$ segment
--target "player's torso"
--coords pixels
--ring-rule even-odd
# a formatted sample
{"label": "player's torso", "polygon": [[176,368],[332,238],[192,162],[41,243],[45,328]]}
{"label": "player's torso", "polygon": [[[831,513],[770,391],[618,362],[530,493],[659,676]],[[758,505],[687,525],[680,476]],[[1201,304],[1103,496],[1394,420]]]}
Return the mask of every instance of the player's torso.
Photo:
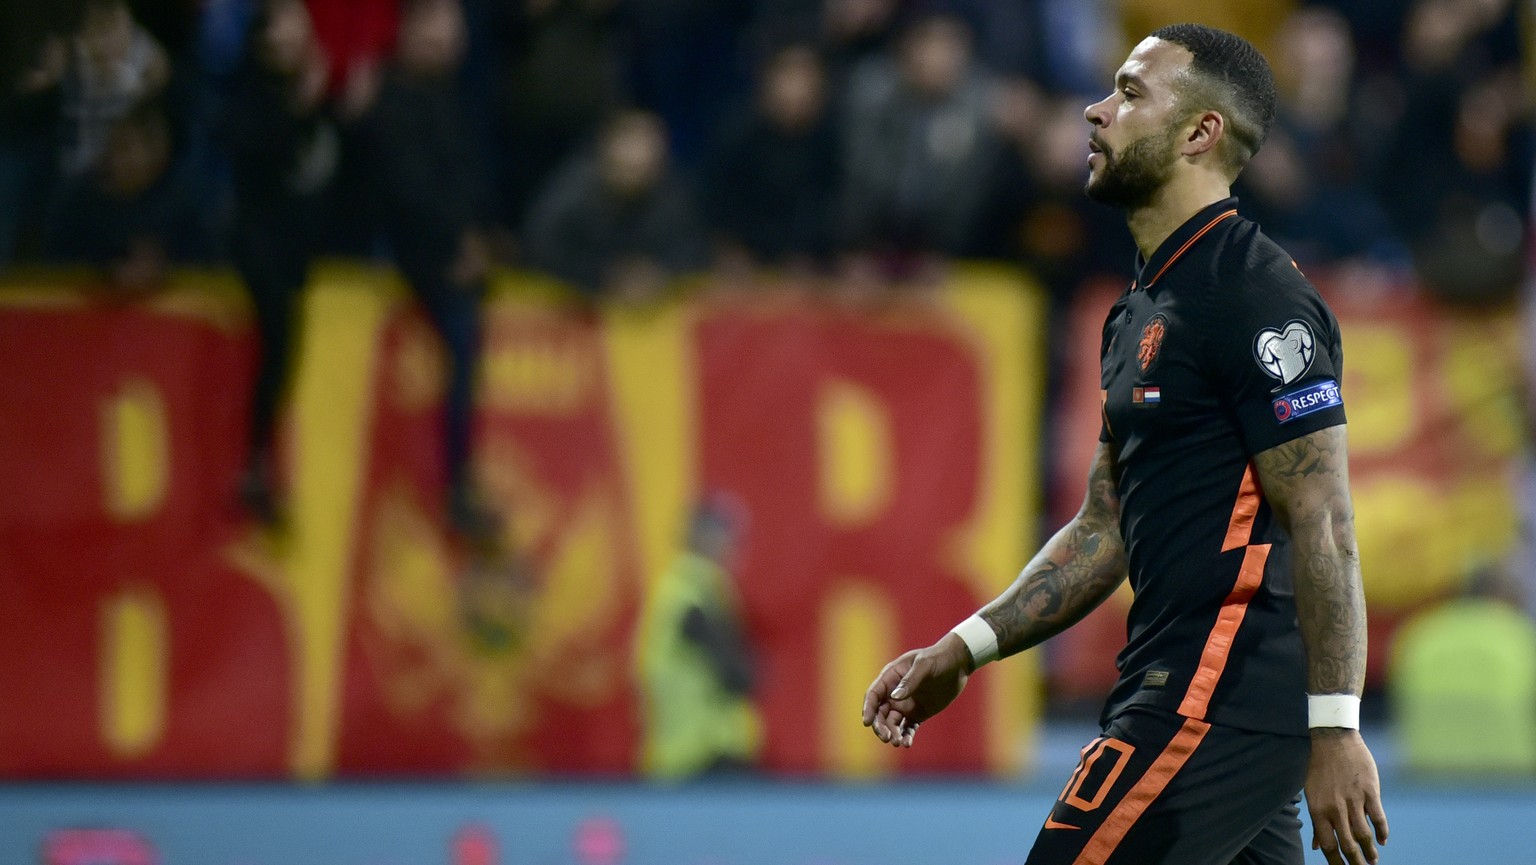
{"label": "player's torso", "polygon": [[[1291,590],[1289,542],[1258,490],[1231,397],[1227,365],[1237,361],[1213,349],[1212,330],[1223,326],[1206,305],[1214,292],[1233,288],[1218,284],[1214,262],[1225,232],[1215,231],[1178,268],[1146,289],[1135,288],[1118,300],[1106,322],[1101,372],[1105,423],[1117,447],[1123,532],[1135,597],[1128,619],[1128,644],[1117,661],[1123,675],[1110,699],[1109,712],[1128,705],[1148,704],[1221,723],[1285,733],[1305,731],[1299,710],[1304,674]],[[1267,557],[1257,565],[1263,578],[1245,590],[1245,567],[1252,568],[1251,544],[1263,544]]]}
{"label": "player's torso", "polygon": [[1188,574],[1195,562],[1214,565],[1249,461],[1205,349],[1197,286],[1187,283],[1130,291],[1117,306],[1113,320],[1107,323],[1109,349],[1102,360],[1101,375],[1106,423],[1118,446],[1123,529],[1131,561],[1132,584],[1139,594],[1162,588],[1150,582],[1159,575],[1180,570],[1179,600],[1223,593],[1219,574]]}

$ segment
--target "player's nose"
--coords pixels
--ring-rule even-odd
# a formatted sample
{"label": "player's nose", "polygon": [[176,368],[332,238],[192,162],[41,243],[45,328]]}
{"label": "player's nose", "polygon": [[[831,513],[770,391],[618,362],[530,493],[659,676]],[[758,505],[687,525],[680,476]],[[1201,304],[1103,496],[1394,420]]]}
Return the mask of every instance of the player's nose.
{"label": "player's nose", "polygon": [[1107,106],[1110,97],[1106,98],[1085,107],[1084,112],[1084,119],[1094,126],[1102,128],[1108,125],[1109,119],[1109,112]]}

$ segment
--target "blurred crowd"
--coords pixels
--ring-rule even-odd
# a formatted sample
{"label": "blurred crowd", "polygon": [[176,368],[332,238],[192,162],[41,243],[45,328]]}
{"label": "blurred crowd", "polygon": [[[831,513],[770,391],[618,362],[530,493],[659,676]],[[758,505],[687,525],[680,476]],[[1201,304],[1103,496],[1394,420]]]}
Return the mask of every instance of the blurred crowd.
{"label": "blurred crowd", "polygon": [[1117,214],[1081,199],[1087,127],[1080,114],[1137,36],[1168,20],[1187,16],[1242,32],[1272,58],[1284,96],[1278,127],[1239,185],[1245,207],[1305,265],[1348,263],[1415,270],[1430,291],[1472,300],[1508,295],[1522,270],[1531,159],[1520,6],[1507,0],[1344,0],[1246,4],[1239,14],[1177,0],[62,0],[8,0],[0,74],[0,259],[98,264],[122,287],[153,286],[169,262],[232,261],[263,289],[297,280],[313,254],[392,256],[411,280],[472,284],[491,262],[545,270],[592,296],[652,297],[676,274],[714,267],[734,275],[765,267],[811,277],[910,279],[952,256],[1022,261],[1060,297],[1094,273],[1128,274],[1133,255]]}
{"label": "blurred crowd", "polygon": [[1511,298],[1524,273],[1532,157],[1523,39],[1528,8],[1508,0],[1280,0],[1220,7],[1186,0],[104,0],[4,0],[0,5],[0,269],[24,262],[94,266],[115,291],[152,291],[174,264],[229,263],[239,272],[254,301],[262,354],[251,415],[251,458],[243,496],[256,513],[273,516],[272,429],[296,338],[296,303],[316,256],[341,255],[393,261],[447,347],[444,451],[451,523],[473,534],[495,520],[476,504],[468,478],[470,413],[480,336],[478,309],[488,267],[499,264],[547,272],[588,297],[645,303],[683,274],[710,271],[742,285],[766,270],[814,285],[873,289],[930,282],[952,258],[1004,260],[1029,267],[1059,307],[1092,276],[1129,276],[1135,253],[1118,212],[1085,200],[1086,105],[1100,97],[1129,46],[1160,23],[1191,18],[1242,33],[1272,58],[1283,98],[1276,128],[1237,186],[1245,209],[1306,266],[1328,266],[1417,285],[1446,299],[1477,304]]}

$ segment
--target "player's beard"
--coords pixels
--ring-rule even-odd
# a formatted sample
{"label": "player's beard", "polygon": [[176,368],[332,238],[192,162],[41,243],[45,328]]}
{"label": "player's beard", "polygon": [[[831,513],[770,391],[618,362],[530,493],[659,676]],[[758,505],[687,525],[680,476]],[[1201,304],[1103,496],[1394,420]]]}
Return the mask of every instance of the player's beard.
{"label": "player's beard", "polygon": [[1171,178],[1176,160],[1173,150],[1173,142],[1179,130],[1171,127],[1161,132],[1149,133],[1125,146],[1118,154],[1103,151],[1104,165],[1096,176],[1090,172],[1083,191],[1090,199],[1112,206],[1133,210],[1149,205],[1157,193]]}

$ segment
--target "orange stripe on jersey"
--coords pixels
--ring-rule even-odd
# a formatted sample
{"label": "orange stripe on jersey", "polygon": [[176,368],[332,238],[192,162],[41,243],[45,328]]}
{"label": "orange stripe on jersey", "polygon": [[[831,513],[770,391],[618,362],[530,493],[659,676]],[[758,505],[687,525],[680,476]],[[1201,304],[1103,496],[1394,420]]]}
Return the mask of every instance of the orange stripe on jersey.
{"label": "orange stripe on jersey", "polygon": [[1213,227],[1224,220],[1237,215],[1237,211],[1233,208],[1217,216],[1182,245],[1167,261],[1153,278],[1144,286],[1140,286],[1144,289],[1152,285],[1196,242]]}
{"label": "orange stripe on jersey", "polygon": [[1218,618],[1209,635],[1202,654],[1200,663],[1177,713],[1187,717],[1203,720],[1213,693],[1222,674],[1237,632],[1246,614],[1248,604],[1260,586],[1271,545],[1261,544],[1248,547],[1234,588],[1223,602]]}
{"label": "orange stripe on jersey", "polygon": [[1222,553],[1248,545],[1253,526],[1261,500],[1261,495],[1253,463],[1249,462],[1243,475],[1238,496],[1232,512],[1222,549]]}
{"label": "orange stripe on jersey", "polygon": [[1186,718],[1181,728],[1136,784],[1129,790],[1103,822],[1075,860],[1073,865],[1103,865],[1123,840],[1131,828],[1187,761],[1210,729],[1210,725],[1198,720]]}

